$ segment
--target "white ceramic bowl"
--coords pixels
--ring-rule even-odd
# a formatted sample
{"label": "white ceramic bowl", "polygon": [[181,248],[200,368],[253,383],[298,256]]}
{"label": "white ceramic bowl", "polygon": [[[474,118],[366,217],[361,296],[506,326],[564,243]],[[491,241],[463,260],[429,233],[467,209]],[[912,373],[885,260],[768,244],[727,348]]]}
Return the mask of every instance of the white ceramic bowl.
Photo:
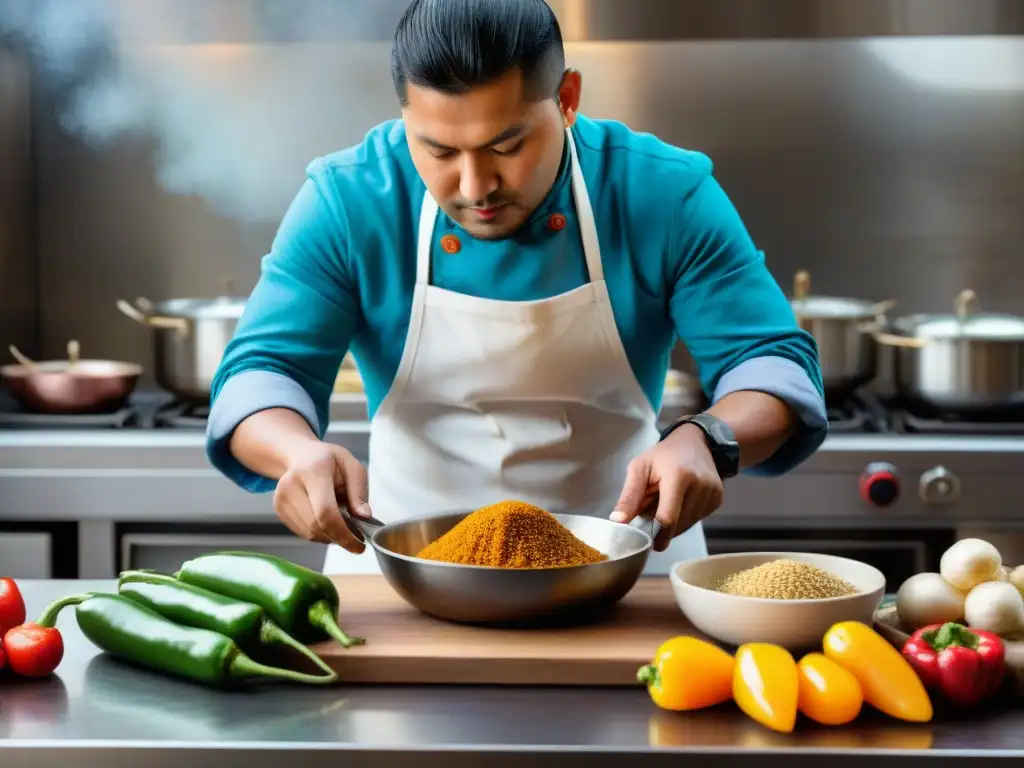
{"label": "white ceramic bowl", "polygon": [[[670,578],[678,605],[688,620],[699,630],[713,639],[734,646],[750,642],[774,643],[793,651],[820,648],[824,634],[834,623],[851,620],[871,625],[873,614],[884,596],[885,577],[877,568],[855,560],[823,554],[776,552],[748,552],[716,555],[675,564],[670,572]],[[708,588],[728,575],[778,559],[788,559],[813,565],[845,580],[858,590],[855,594],[838,598],[788,600],[746,597],[721,593]]]}

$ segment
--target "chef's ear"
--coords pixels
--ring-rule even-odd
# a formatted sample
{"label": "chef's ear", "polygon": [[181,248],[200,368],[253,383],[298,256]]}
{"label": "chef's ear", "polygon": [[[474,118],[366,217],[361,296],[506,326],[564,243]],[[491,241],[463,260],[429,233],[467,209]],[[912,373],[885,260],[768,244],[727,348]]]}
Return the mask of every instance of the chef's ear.
{"label": "chef's ear", "polygon": [[575,122],[581,98],[582,86],[582,76],[578,70],[570,68],[565,71],[558,90],[557,99],[566,127],[571,127]]}

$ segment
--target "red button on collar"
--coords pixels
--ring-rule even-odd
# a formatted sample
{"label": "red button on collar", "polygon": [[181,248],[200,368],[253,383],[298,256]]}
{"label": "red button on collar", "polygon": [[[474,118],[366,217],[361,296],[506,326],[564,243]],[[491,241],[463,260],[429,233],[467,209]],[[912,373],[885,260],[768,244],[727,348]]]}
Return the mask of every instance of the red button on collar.
{"label": "red button on collar", "polygon": [[459,239],[457,236],[450,234],[446,234],[441,239],[441,246],[444,251],[450,254],[458,253],[461,249],[461,244]]}
{"label": "red button on collar", "polygon": [[567,225],[567,220],[564,214],[558,213],[554,213],[549,217],[548,224],[550,229],[557,232],[563,230]]}

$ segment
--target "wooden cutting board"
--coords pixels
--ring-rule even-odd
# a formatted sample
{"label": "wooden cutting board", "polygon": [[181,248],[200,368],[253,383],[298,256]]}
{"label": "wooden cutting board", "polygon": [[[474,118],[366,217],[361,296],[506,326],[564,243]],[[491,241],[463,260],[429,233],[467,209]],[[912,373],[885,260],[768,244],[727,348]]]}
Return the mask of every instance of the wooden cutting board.
{"label": "wooden cutting board", "polygon": [[675,602],[668,578],[643,577],[629,594],[598,623],[578,627],[530,629],[496,629],[453,624],[429,617],[411,607],[378,575],[332,576],[341,597],[340,623],[349,634],[365,637],[367,644],[346,650],[333,641],[312,647],[347,683],[556,685],[563,686],[636,686],[637,668],[650,661],[658,646],[670,637],[684,634],[704,637],[686,621]]}

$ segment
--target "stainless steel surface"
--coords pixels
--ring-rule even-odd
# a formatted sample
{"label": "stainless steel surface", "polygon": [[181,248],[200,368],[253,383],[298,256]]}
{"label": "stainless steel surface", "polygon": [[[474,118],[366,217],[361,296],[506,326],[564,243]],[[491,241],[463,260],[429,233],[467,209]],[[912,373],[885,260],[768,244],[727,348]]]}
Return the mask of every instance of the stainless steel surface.
{"label": "stainless steel surface", "polygon": [[[901,723],[866,711],[854,725],[818,728],[803,721],[792,735],[774,734],[729,707],[691,714],[659,711],[642,689],[423,686],[358,686],[324,689],[282,684],[241,692],[221,692],[135,669],[102,655],[81,635],[71,610],[64,610],[57,623],[65,642],[65,656],[54,678],[27,683],[5,680],[0,722],[0,763],[21,768],[67,768],[69,761],[82,768],[181,768],[220,768],[229,763],[258,768],[300,764],[306,768],[407,768],[412,763],[449,768],[531,766],[538,768],[609,768],[627,763],[638,768],[679,766],[681,762],[692,768],[820,768],[823,761],[838,768],[914,768],[1024,759],[1024,714],[1018,708],[957,718],[943,717],[924,725]],[[58,597],[89,590],[113,591],[115,581],[25,581],[20,584],[32,615]]]}
{"label": "stainless steel surface", "polygon": [[142,367],[137,364],[106,360],[81,359],[77,339],[68,342],[68,356],[66,360],[33,361],[24,356],[14,344],[10,345],[11,354],[19,360],[18,364],[0,366],[0,382],[15,400],[28,410],[39,413],[60,414],[83,414],[108,412],[123,407],[136,387],[142,373]]}
{"label": "stainless steel surface", "polygon": [[886,327],[885,313],[894,302],[890,301],[870,301],[846,297],[818,296],[811,294],[811,278],[808,270],[800,270],[795,274],[791,304],[800,327],[811,334],[816,340],[826,396],[831,398],[844,397],[872,381],[877,373],[878,345],[872,333]]}
{"label": "stainless steel surface", "polygon": [[1000,411],[1024,406],[1024,319],[1003,313],[977,314],[973,312],[974,292],[966,289],[956,296],[954,315],[915,315],[895,319],[892,324],[894,336],[879,336],[883,341],[892,346],[897,357],[894,368],[896,387],[905,398],[920,401],[939,410],[953,413],[985,411]]}
{"label": "stainless steel surface", "polygon": [[270,554],[318,571],[322,569],[326,554],[326,545],[309,542],[296,536],[285,529],[280,535],[248,535],[235,532],[231,533],[193,532],[180,531],[175,533],[126,533],[119,538],[120,550],[119,570],[142,570],[147,569],[165,573],[174,573],[180,568],[182,563],[190,559],[212,551],[241,550]]}
{"label": "stainless steel surface", "polygon": [[718,0],[710,4],[697,0],[641,0],[627,6],[615,0],[549,0],[566,30],[567,37],[572,40],[754,39],[778,38],[789,39],[876,36],[1021,34],[1024,30],[1024,10],[1011,0],[984,0],[976,4],[968,0],[857,0],[853,3],[842,0],[760,0]]}
{"label": "stainless steel surface", "polygon": [[0,570],[5,576],[17,579],[47,579],[52,577],[51,536],[44,532],[19,532],[1,531],[0,536]]}
{"label": "stainless steel surface", "polygon": [[36,193],[32,162],[33,144],[31,116],[32,83],[29,58],[22,49],[6,44],[0,34],[0,350],[13,343],[33,354],[38,353],[39,335],[38,257],[35,251],[33,218],[35,213]]}
{"label": "stainless steel surface", "polygon": [[[1024,15],[1015,0],[834,0],[772,0],[768,7],[763,0],[718,0],[711,4],[697,0],[636,0],[627,7],[619,0],[547,0],[561,21],[564,37],[571,42],[632,40],[803,39],[873,36],[1007,35],[1024,33]],[[290,0],[288,16],[258,0],[219,0],[212,9],[200,0],[107,0],[117,17],[136,39],[151,43],[174,44],[207,43],[289,43],[311,39],[318,42],[358,42],[390,40],[395,23],[410,0],[374,0],[371,6],[364,0]],[[140,20],[159,17],[162,23],[145,25]]]}
{"label": "stainless steel surface", "polygon": [[213,380],[226,348],[244,311],[246,299],[222,296],[214,299],[174,299],[153,303],[141,298],[136,300],[137,307],[121,299],[116,304],[123,314],[152,330],[154,342],[155,376],[159,385],[183,401],[202,403],[209,402]]}
{"label": "stainless steel surface", "polygon": [[448,563],[417,558],[416,554],[460,523],[470,511],[425,517],[389,524],[354,517],[344,512],[345,519],[368,541],[387,581],[408,603],[427,614],[450,621],[477,624],[522,623],[572,615],[586,620],[596,611],[616,603],[629,592],[643,572],[652,544],[651,522],[640,521],[636,526],[614,523],[606,519],[570,514],[553,514],[556,519],[581,540],[609,557],[594,564],[553,568],[513,569]]}

